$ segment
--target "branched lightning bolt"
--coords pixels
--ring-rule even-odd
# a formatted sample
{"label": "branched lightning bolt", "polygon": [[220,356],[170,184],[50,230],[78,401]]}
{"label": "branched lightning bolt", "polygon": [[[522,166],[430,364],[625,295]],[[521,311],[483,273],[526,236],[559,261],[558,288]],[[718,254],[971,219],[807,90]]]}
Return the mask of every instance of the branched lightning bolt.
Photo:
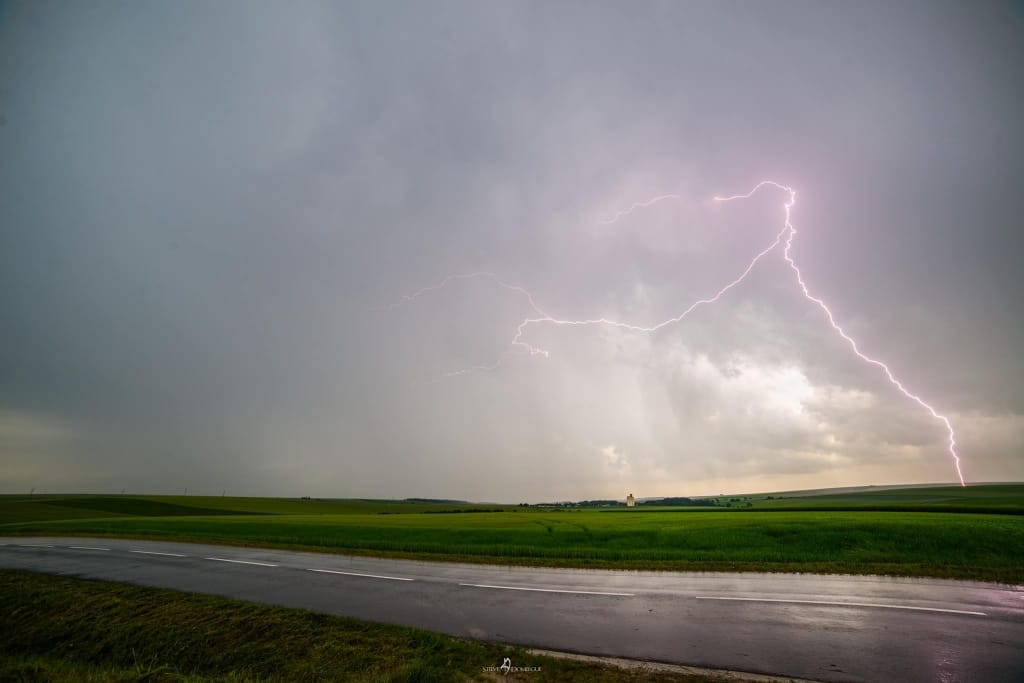
{"label": "branched lightning bolt", "polygon": [[601,225],[610,225],[615,223],[622,218],[627,216],[637,210],[650,207],[655,204],[668,199],[679,200],[682,196],[673,193],[656,196],[646,201],[632,204],[629,208],[619,211],[610,218],[599,221]]}
{"label": "branched lightning bolt", "polygon": [[547,316],[536,304],[531,293],[521,286],[513,285],[507,283],[498,278],[498,276],[490,272],[481,271],[469,273],[449,275],[436,284],[428,286],[402,296],[400,301],[393,304],[388,308],[393,309],[410,302],[432,291],[440,290],[453,281],[472,279],[488,279],[503,288],[524,295],[533,311],[542,316]]}
{"label": "branched lightning bolt", "polygon": [[784,257],[794,273],[797,282],[806,298],[817,305],[824,311],[831,326],[850,346],[853,352],[864,361],[882,369],[888,379],[902,394],[928,411],[931,416],[943,424],[948,434],[948,450],[952,457],[961,486],[966,486],[956,445],[955,432],[949,419],[935,410],[935,408],[907,389],[886,364],[861,352],[855,340],[847,334],[836,321],[832,312],[823,300],[811,294],[799,268],[791,254],[792,243],[797,231],[791,221],[791,210],[795,204],[796,194],[794,190],[772,182],[771,184],[789,193],[789,199],[785,204],[785,223],[788,233],[785,242]]}
{"label": "branched lightning bolt", "polygon": [[[450,275],[438,283],[405,296],[402,303],[411,301],[428,292],[440,289],[455,280],[487,277],[503,288],[518,292],[525,296],[531,308],[538,316],[523,319],[517,326],[515,335],[510,342],[510,348],[520,348],[532,355],[549,356],[549,352],[522,340],[525,330],[532,325],[547,324],[563,326],[582,326],[601,325],[643,333],[652,333],[682,320],[698,307],[716,302],[731,289],[742,282],[761,259],[783,243],[783,257],[790,267],[805,298],[819,307],[825,314],[829,323],[836,333],[849,344],[854,354],[867,363],[881,368],[891,384],[906,397],[921,406],[934,418],[943,424],[948,434],[948,450],[952,457],[961,486],[966,486],[956,445],[955,433],[950,420],[917,395],[908,390],[885,363],[863,353],[855,342],[836,321],[832,312],[822,299],[812,295],[791,253],[793,241],[797,231],[791,220],[792,209],[796,200],[796,192],[790,187],[771,180],[763,180],[747,193],[713,198],[717,203],[748,199],[765,187],[773,187],[789,194],[784,206],[783,228],[766,248],[756,254],[740,275],[718,290],[713,296],[695,301],[678,315],[650,326],[644,326],[602,318],[588,319],[559,319],[544,313],[535,302],[531,293],[524,288],[505,283],[489,272]],[[679,200],[681,196],[677,194],[663,194],[635,204],[600,222],[607,225],[612,224],[636,211],[669,199]],[[474,372],[496,370],[507,356],[507,351],[495,363],[485,366],[476,366],[447,373],[448,377]]]}
{"label": "branched lightning bolt", "polygon": [[545,323],[563,326],[580,326],[603,325],[636,332],[653,333],[669,325],[680,322],[698,307],[716,302],[727,292],[744,280],[761,258],[776,248],[786,235],[786,229],[779,233],[771,244],[756,255],[740,275],[717,291],[713,296],[695,301],[678,315],[651,326],[643,326],[602,318],[578,320],[559,319],[548,316],[524,319],[518,326],[511,344],[525,348],[532,355],[550,356],[547,351],[521,341],[527,326]]}
{"label": "branched lightning bolt", "polygon": [[[506,283],[494,273],[483,271],[469,273],[448,275],[439,282],[402,296],[401,300],[391,305],[388,309],[393,309],[410,302],[430,292],[442,289],[453,281],[475,279],[488,279],[504,289],[521,294],[525,297],[532,311],[541,317],[547,317],[546,313],[537,305],[531,293],[523,287]],[[492,371],[501,366],[507,356],[507,352],[490,365],[477,365],[445,373],[444,377],[453,377],[470,373]]]}

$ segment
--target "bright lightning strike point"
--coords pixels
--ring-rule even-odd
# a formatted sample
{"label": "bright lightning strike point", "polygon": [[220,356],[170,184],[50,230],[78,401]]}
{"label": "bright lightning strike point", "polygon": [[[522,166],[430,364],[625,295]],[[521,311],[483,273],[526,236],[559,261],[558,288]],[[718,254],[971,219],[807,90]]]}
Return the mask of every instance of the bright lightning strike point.
{"label": "bright lightning strike point", "polygon": [[[793,188],[771,180],[762,180],[746,193],[727,196],[714,196],[713,201],[722,203],[748,199],[766,186],[786,192],[788,199],[783,203],[784,217],[782,229],[768,246],[756,254],[740,275],[722,287],[713,296],[695,301],[678,315],[649,326],[644,326],[602,318],[590,319],[562,319],[549,316],[538,307],[529,291],[522,287],[506,284],[491,273],[483,272],[448,276],[438,283],[403,297],[403,302],[410,301],[428,292],[442,288],[454,280],[477,278],[489,278],[503,288],[522,293],[538,317],[525,318],[518,325],[510,344],[510,348],[520,348],[532,355],[549,356],[549,352],[522,340],[528,326],[544,324],[563,326],[580,326],[603,325],[643,333],[653,333],[669,325],[680,322],[698,307],[714,303],[735,286],[741,283],[764,256],[784,243],[783,257],[790,267],[805,298],[819,307],[836,333],[847,342],[855,355],[865,362],[881,369],[889,381],[900,393],[926,410],[933,418],[942,423],[948,435],[948,447],[961,486],[966,486],[956,445],[956,436],[950,420],[916,394],[909,391],[886,364],[862,352],[857,343],[836,321],[832,312],[822,299],[812,295],[792,254],[792,244],[797,231],[791,220],[792,210],[796,201],[796,193]],[[682,199],[679,194],[664,194],[636,203],[600,223],[610,225],[638,210],[644,209],[662,201]],[[496,370],[507,355],[503,354],[495,363],[485,366],[476,366],[449,373],[446,376],[456,376],[473,372]]]}

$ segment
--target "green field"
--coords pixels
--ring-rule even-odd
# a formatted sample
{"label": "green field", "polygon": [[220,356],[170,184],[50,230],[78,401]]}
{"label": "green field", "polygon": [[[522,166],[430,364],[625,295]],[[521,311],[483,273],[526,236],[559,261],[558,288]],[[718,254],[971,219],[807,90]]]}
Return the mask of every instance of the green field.
{"label": "green field", "polygon": [[997,485],[960,488],[903,489],[795,497],[741,496],[733,508],[603,508],[569,509],[390,501],[310,501],[250,498],[74,496],[0,498],[0,534],[119,536],[295,548],[425,559],[600,568],[733,571],[791,571],[949,577],[1024,584],[1024,485]]}
{"label": "green field", "polygon": [[503,680],[556,681],[686,681],[697,683],[719,680],[701,675],[674,675],[625,671],[597,665],[534,655],[515,647],[461,640],[414,629],[391,626],[176,591],[0,570],[0,602],[5,616],[0,621],[0,680],[75,683],[149,682],[154,683],[218,681],[236,683],[251,681],[457,681],[498,679],[484,672],[482,667],[497,666],[507,656],[518,666],[540,667],[540,671],[499,677]]}
{"label": "green field", "polygon": [[908,510],[927,512],[969,512],[1007,514],[1024,514],[1024,486],[1017,484],[989,484],[969,486],[916,487],[869,490],[847,493],[832,493],[824,492],[761,494],[743,497],[752,504],[752,509],[765,510],[891,510],[895,511]]}

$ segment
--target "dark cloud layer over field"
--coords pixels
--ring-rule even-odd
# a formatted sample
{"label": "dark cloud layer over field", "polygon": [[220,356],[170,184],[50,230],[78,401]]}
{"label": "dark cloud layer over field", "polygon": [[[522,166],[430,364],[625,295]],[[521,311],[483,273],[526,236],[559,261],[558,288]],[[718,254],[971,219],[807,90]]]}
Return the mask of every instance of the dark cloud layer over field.
{"label": "dark cloud layer over field", "polygon": [[[526,340],[551,352],[548,359],[507,352],[518,322],[533,314],[525,297],[484,278],[457,280],[409,301],[402,298],[453,273],[487,271],[530,290],[542,310],[564,318],[608,317],[650,326],[733,279],[781,229],[783,193],[767,189],[745,203],[714,205],[714,194],[745,192],[765,176],[797,188],[795,256],[811,286],[868,353],[885,361],[956,426],[968,481],[1024,480],[1024,362],[1021,180],[1024,176],[1024,16],[1017,5],[997,3],[340,3],[14,3],[0,8],[0,490],[134,491],[380,497],[429,496],[511,501],[955,480],[942,426],[857,359],[798,290],[778,251],[764,258],[744,283],[681,323],[648,336],[604,327],[530,326]],[[681,195],[605,224],[601,220],[664,192]],[[495,363],[494,371],[445,376],[461,369]]]}

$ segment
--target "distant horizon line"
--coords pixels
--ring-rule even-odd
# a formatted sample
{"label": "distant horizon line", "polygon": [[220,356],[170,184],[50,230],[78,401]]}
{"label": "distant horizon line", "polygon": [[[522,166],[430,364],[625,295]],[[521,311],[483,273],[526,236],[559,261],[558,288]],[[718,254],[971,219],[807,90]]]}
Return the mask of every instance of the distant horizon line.
{"label": "distant horizon line", "polygon": [[[207,498],[249,498],[338,500],[409,502],[426,502],[485,505],[519,505],[525,502],[532,505],[547,503],[563,503],[596,500],[626,501],[625,494],[621,499],[604,497],[562,498],[551,498],[535,501],[502,502],[487,500],[473,500],[448,497],[418,496],[408,496],[397,498],[300,495],[226,495],[226,488],[220,493],[188,493],[187,489],[181,493],[137,492],[125,490],[119,491],[66,491],[33,489],[28,492],[14,493],[0,493],[0,497],[65,496],[81,495],[86,496],[153,496],[182,498],[186,497]],[[908,488],[921,488],[960,487],[959,482],[927,482],[929,483],[872,484],[801,489],[695,495],[662,495],[641,497],[632,492],[638,502],[672,498],[706,499],[741,496],[788,495],[849,491],[870,489],[889,490]],[[968,487],[1015,484],[1024,485],[1024,481],[1006,480],[972,482]]]}

